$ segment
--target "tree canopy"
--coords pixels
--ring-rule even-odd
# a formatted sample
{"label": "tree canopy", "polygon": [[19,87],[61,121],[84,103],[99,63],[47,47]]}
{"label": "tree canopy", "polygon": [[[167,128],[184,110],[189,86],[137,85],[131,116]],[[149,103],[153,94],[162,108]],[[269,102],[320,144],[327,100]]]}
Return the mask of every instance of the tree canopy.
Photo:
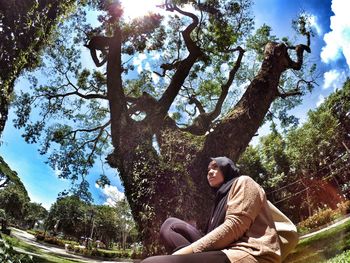
{"label": "tree canopy", "polygon": [[9,0],[0,2],[0,66],[1,70],[0,75],[0,137],[3,132],[8,115],[8,109],[14,95],[13,92],[16,79],[26,70],[32,70],[41,64],[41,58],[43,49],[54,39],[54,34],[58,23],[67,13],[72,12],[76,4],[83,4],[87,1],[77,1],[37,0]]}
{"label": "tree canopy", "polygon": [[[129,21],[124,19],[119,1],[102,1],[93,6],[103,13],[99,17],[100,25],[94,28],[83,19],[76,23],[70,23],[68,18],[60,27],[62,33],[47,51],[45,71],[48,75],[48,81],[42,84],[32,77],[32,92],[22,94],[15,103],[18,118],[15,122],[16,128],[24,128],[24,137],[28,143],[41,142],[41,154],[49,154],[49,162],[53,168],[60,170],[60,176],[78,183],[78,193],[85,193],[88,187],[86,175],[97,159],[105,158],[110,166],[117,169],[125,187],[125,193],[147,249],[150,254],[159,251],[156,244],[158,228],[163,220],[170,215],[196,221],[200,227],[204,227],[203,217],[209,212],[211,193],[205,178],[208,157],[224,155],[237,160],[266,117],[280,116],[285,126],[296,121],[286,111],[301,102],[302,95],[311,90],[314,80],[315,66],[304,67],[304,53],[310,52],[310,40],[312,35],[306,13],[299,16],[294,23],[298,33],[305,38],[304,44],[293,43],[287,38],[280,40],[271,34],[271,28],[265,25],[253,33],[254,21],[251,11],[252,0],[215,0],[202,3],[190,0],[164,1],[162,14],[151,14]],[[80,55],[84,44],[90,50],[94,63],[103,70],[90,69],[82,64]],[[135,58],[146,57],[146,65],[140,72],[135,67]],[[32,121],[29,115],[32,109],[40,107],[40,119]],[[102,176],[99,183],[108,183],[108,178]],[[195,209],[200,204],[203,209]]]}

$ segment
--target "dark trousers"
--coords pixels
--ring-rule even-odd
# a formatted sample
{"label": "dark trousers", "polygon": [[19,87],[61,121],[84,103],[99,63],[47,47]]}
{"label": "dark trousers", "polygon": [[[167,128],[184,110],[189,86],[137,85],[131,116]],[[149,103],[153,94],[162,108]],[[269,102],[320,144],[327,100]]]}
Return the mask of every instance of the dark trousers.
{"label": "dark trousers", "polygon": [[[160,233],[161,241],[163,242],[168,253],[172,253],[177,250],[181,248],[189,245],[197,240],[202,237],[201,232],[191,225],[179,219],[175,218],[168,218],[163,224],[161,228]],[[209,252],[204,252],[185,255],[167,255],[150,257],[142,261],[141,263],[229,263],[230,261],[222,251],[207,251]]]}

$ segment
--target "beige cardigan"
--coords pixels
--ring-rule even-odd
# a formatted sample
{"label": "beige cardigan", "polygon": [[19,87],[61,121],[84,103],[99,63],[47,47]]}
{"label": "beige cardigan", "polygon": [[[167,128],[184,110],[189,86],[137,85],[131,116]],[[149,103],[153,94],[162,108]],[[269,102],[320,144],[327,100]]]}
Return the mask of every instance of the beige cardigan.
{"label": "beige cardigan", "polygon": [[264,190],[253,179],[248,176],[240,176],[233,182],[228,196],[226,216],[224,222],[218,227],[195,242],[191,244],[194,253],[213,250],[222,250],[232,262],[236,262],[237,258],[237,250],[248,253],[253,256],[260,262],[281,262],[281,256],[279,240],[271,213]]}

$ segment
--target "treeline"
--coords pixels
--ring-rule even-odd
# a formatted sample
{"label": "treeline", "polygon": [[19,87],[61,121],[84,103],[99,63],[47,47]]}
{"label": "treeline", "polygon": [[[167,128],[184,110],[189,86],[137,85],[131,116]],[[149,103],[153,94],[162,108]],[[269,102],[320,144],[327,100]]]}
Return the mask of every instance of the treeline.
{"label": "treeline", "polygon": [[280,133],[274,125],[270,134],[261,138],[257,146],[249,146],[239,160],[241,171],[252,176],[265,188],[268,198],[290,217],[295,222],[299,222],[312,215],[321,209],[327,207],[335,209],[338,203],[350,198],[350,93],[350,80],[348,79],[342,88],[332,94],[315,110],[309,111],[307,121],[299,127]]}
{"label": "treeline", "polygon": [[0,214],[1,228],[5,233],[10,225],[26,229],[34,229],[41,230],[45,235],[57,236],[61,238],[72,240],[81,243],[99,240],[101,247],[109,248],[116,244],[123,249],[128,247],[137,240],[138,234],[130,210],[128,203],[125,199],[115,201],[115,205],[112,207],[104,205],[95,205],[83,201],[74,195],[58,197],[48,212],[41,204],[31,202],[26,189],[15,171],[11,170],[7,163],[0,156]]}
{"label": "treeline", "polygon": [[33,228],[39,221],[44,219],[48,215],[48,211],[40,204],[33,202],[31,202],[26,189],[15,171],[11,170],[11,169],[3,159],[0,155],[0,219],[2,223],[2,228],[5,229],[7,224],[12,224],[24,228]]}
{"label": "treeline", "polygon": [[100,240],[100,247],[112,248],[116,243],[120,249],[129,248],[131,244],[137,241],[138,235],[127,201],[124,199],[116,201],[113,207],[105,205],[93,205],[83,201],[74,195],[59,198],[51,207],[48,216],[45,221],[45,233],[66,239],[70,239],[86,245],[91,241],[95,241]]}

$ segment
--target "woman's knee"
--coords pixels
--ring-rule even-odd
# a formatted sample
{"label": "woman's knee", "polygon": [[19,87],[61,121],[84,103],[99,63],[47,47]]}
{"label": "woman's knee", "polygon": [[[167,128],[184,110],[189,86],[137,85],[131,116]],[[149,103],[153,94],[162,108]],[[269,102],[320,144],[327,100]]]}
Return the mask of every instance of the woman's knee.
{"label": "woman's knee", "polygon": [[140,263],[161,263],[168,262],[168,261],[166,257],[168,256],[151,256],[153,257],[149,257],[141,261]]}
{"label": "woman's knee", "polygon": [[169,233],[169,232],[174,224],[177,222],[180,222],[181,220],[177,218],[171,217],[167,219],[163,222],[163,223],[160,229],[160,235],[161,237],[165,237],[166,234]]}

